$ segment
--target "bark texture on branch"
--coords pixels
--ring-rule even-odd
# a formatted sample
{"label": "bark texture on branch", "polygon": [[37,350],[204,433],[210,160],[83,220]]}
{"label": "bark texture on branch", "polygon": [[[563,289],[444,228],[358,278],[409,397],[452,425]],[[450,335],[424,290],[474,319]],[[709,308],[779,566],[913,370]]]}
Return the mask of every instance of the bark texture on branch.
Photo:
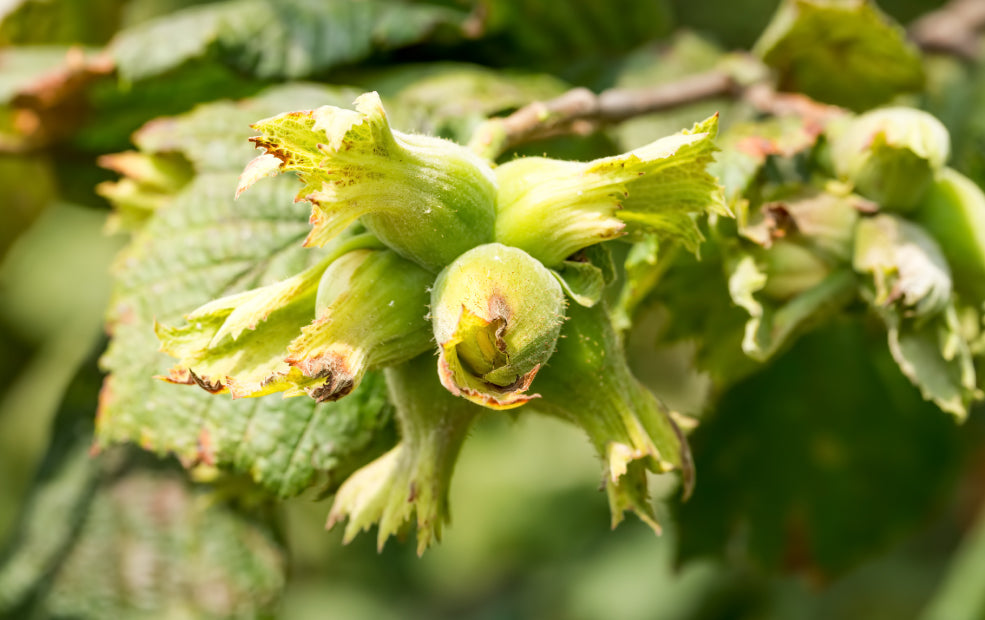
{"label": "bark texture on branch", "polygon": [[[490,119],[477,129],[470,142],[470,147],[479,154],[491,159],[524,144],[560,135],[586,135],[605,125],[714,98],[742,99],[764,113],[776,115],[799,115],[809,122],[823,122],[832,115],[841,113],[841,109],[816,102],[803,95],[778,92],[764,80],[745,84],[730,71],[714,70],[646,88],[606,90],[597,95],[584,88],[575,88],[547,102],[533,102],[504,117]],[[909,29],[910,38],[924,51],[945,53],[975,61],[981,54],[981,35],[985,27],[985,0],[952,0],[947,5],[916,20]]]}

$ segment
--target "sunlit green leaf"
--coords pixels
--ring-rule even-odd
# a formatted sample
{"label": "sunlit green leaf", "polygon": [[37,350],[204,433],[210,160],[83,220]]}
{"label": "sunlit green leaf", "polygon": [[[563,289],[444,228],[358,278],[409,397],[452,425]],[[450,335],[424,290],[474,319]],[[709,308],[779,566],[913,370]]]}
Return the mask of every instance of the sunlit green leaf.
{"label": "sunlit green leaf", "polygon": [[863,110],[886,102],[896,94],[918,90],[923,85],[924,75],[919,52],[906,39],[904,31],[881,12],[871,0],[785,0],[753,50],[778,72],[782,89],[801,92],[821,101]]}
{"label": "sunlit green leaf", "polygon": [[190,60],[213,55],[232,66],[263,79],[304,77],[323,72],[336,66],[361,60],[376,50],[394,49],[425,40],[439,27],[458,28],[465,15],[461,11],[437,5],[396,3],[379,0],[352,2],[344,0],[227,0],[202,6],[194,6],[141,23],[121,32],[114,41],[112,48],[122,76],[129,80],[137,80],[169,71]]}

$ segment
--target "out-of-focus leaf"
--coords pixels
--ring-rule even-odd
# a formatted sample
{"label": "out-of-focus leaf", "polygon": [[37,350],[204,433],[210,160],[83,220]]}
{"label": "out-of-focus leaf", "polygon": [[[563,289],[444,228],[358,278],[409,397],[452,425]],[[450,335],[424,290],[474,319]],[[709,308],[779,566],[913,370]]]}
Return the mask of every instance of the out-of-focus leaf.
{"label": "out-of-focus leaf", "polygon": [[725,393],[712,419],[706,419],[691,437],[700,481],[691,500],[678,508],[682,534],[681,554],[684,559],[707,554],[751,559],[763,567],[827,576],[840,572],[907,535],[931,514],[952,482],[961,460],[960,428],[916,397],[913,388],[899,375],[881,343],[866,334],[859,325],[839,323],[807,335],[775,363]]}
{"label": "out-of-focus leaf", "polygon": [[979,516],[976,523],[966,536],[945,576],[942,584],[920,616],[921,620],[972,620],[985,616],[985,590],[979,586],[985,581],[985,510]]}
{"label": "out-of-focus leaf", "polygon": [[123,8],[121,18],[121,28],[126,28],[151,19],[187,8],[193,6],[212,3],[218,0],[128,0]]}
{"label": "out-of-focus leaf", "polygon": [[920,390],[923,397],[960,419],[966,418],[970,402],[982,396],[976,385],[976,375],[969,344],[965,339],[955,310],[950,269],[939,246],[930,235],[918,226],[891,215],[879,215],[859,223],[854,260],[855,271],[871,276],[871,286],[863,291],[867,300],[886,324],[890,350],[900,369]]}
{"label": "out-of-focus leaf", "polygon": [[3,226],[0,230],[0,263],[6,255],[9,248],[24,230],[28,228],[46,206],[51,203],[55,196],[54,175],[49,161],[36,157],[24,157],[0,156],[0,187],[5,187]]}
{"label": "out-of-focus leaf", "polygon": [[279,88],[256,100],[239,105],[227,102],[204,106],[186,116],[157,122],[139,135],[137,142],[146,152],[171,151],[186,152],[200,173],[147,222],[117,259],[115,289],[108,320],[114,338],[102,362],[110,374],[103,389],[97,430],[100,445],[130,440],[158,453],[173,452],[187,465],[218,466],[248,473],[261,485],[283,496],[299,493],[338,468],[346,472],[376,454],[391,435],[377,431],[389,428],[391,416],[381,379],[367,377],[361,388],[342,402],[317,405],[309,399],[254,399],[244,401],[212,396],[199,389],[170,385],[153,378],[166,373],[174,361],[159,352],[153,321],[176,323],[181,315],[213,299],[284,279],[318,261],[322,252],[300,247],[308,229],[308,206],[292,202],[297,184],[289,178],[273,179],[234,202],[239,170],[253,153],[238,148],[250,133],[245,117],[254,118],[269,106],[285,108],[284,96],[303,106],[306,99],[290,95],[320,96],[322,101],[341,96],[337,90]]}
{"label": "out-of-focus leaf", "polygon": [[722,244],[714,237],[700,246],[700,259],[686,253],[679,253],[644,303],[668,310],[672,318],[659,336],[656,344],[686,342],[693,343],[695,348],[694,361],[699,370],[707,372],[717,388],[722,389],[758,368],[760,364],[743,353],[742,344],[745,325],[749,317],[729,296],[728,276],[724,264]]}
{"label": "out-of-focus leaf", "polygon": [[766,361],[777,353],[797,333],[832,316],[845,307],[855,296],[856,284],[853,274],[847,269],[832,272],[816,284],[781,302],[761,298],[758,294],[769,285],[769,274],[761,270],[752,256],[747,255],[739,261],[729,280],[729,291],[734,302],[745,309],[750,315],[742,345],[743,352],[758,361]]}
{"label": "out-of-focus leaf", "polygon": [[550,74],[497,71],[483,66],[460,63],[445,62],[414,65],[402,65],[375,71],[360,70],[344,76],[346,81],[380,93],[387,106],[392,124],[403,129],[452,139],[462,143],[467,143],[477,125],[490,116],[511,111],[533,101],[544,100],[558,96],[570,87],[564,82]]}
{"label": "out-of-focus leaf", "polygon": [[560,7],[550,0],[486,0],[481,3],[483,10],[476,25],[479,34],[484,35],[482,43],[497,62],[554,69],[562,69],[572,73],[579,70],[603,68],[587,66],[619,53],[627,51],[645,42],[666,34],[671,21],[666,1],[638,2],[631,0],[618,0],[614,2],[602,2],[598,0],[573,0]]}
{"label": "out-of-focus leaf", "polygon": [[128,472],[103,472],[101,483],[89,502],[85,520],[66,556],[52,577],[50,590],[40,606],[51,617],[103,618],[107,617],[154,618],[182,616],[220,618],[256,617],[273,611],[285,582],[285,556],[276,535],[259,515],[225,504],[206,488],[192,488],[179,471],[145,471],[130,466]]}
{"label": "out-of-focus leaf", "polygon": [[0,50],[0,107],[0,147],[0,151],[21,151],[40,147],[71,133],[82,123],[87,106],[84,95],[89,85],[113,71],[111,60],[95,51],[76,47],[38,46]]}
{"label": "out-of-focus leaf", "polygon": [[125,3],[121,0],[8,0],[0,5],[0,45],[51,44],[103,44],[110,38],[118,26],[122,7]]}
{"label": "out-of-focus leaf", "polygon": [[734,206],[749,188],[770,156],[790,158],[813,148],[824,126],[796,116],[771,117],[762,121],[734,124],[723,133],[717,142],[721,150],[709,168],[719,179],[724,188],[727,202]]}
{"label": "out-of-focus leaf", "polygon": [[0,557],[0,615],[7,617],[27,617],[27,610],[34,605],[45,587],[45,582],[58,567],[73,542],[100,479],[100,464],[89,456],[89,446],[92,430],[92,407],[100,380],[93,359],[76,374],[51,425],[52,434],[45,456],[34,478],[31,490],[23,504],[12,534],[4,543]]}
{"label": "out-of-focus leaf", "polygon": [[968,344],[963,339],[954,308],[948,308],[940,315],[927,322],[918,321],[898,316],[891,312],[884,313],[888,331],[889,349],[901,370],[919,389],[925,399],[932,401],[945,411],[963,420],[967,415],[970,402],[981,399],[982,394],[976,385],[976,374]]}
{"label": "out-of-focus leaf", "polygon": [[[722,64],[725,57],[721,49],[708,40],[688,32],[681,32],[674,35],[668,46],[647,45],[627,55],[620,65],[613,86],[620,88],[647,88],[685,78],[689,76],[717,68]],[[724,128],[735,119],[733,103],[727,99],[720,98],[677,107],[658,113],[639,116],[618,124],[611,132],[623,149],[632,149],[669,134],[700,119],[719,113]]]}
{"label": "out-of-focus leaf", "polygon": [[918,90],[923,86],[924,75],[920,54],[906,39],[903,29],[880,11],[871,0],[785,0],[753,50],[778,72],[780,88],[801,92],[820,101],[862,110],[884,103],[897,94]]}
{"label": "out-of-focus leaf", "polygon": [[190,60],[216,54],[225,63],[263,79],[304,77],[365,58],[374,51],[395,49],[424,41],[441,27],[459,28],[466,15],[458,10],[424,3],[412,4],[371,0],[356,2],[340,0],[226,0],[206,5],[191,7],[147,21],[121,32],[113,42],[113,52],[124,80],[137,80],[169,71]]}
{"label": "out-of-focus leaf", "polygon": [[684,25],[696,31],[708,33],[728,49],[748,49],[754,42],[768,22],[777,5],[777,0],[745,0],[738,2],[731,0],[704,0],[699,3],[688,0],[670,0],[677,24]]}
{"label": "out-of-focus leaf", "polygon": [[3,617],[148,618],[182,616],[220,618],[241,618],[269,612],[284,586],[285,563],[281,543],[270,526],[263,504],[251,509],[229,505],[208,487],[192,487],[173,464],[163,464],[130,448],[117,448],[95,458],[91,453],[93,410],[101,377],[93,358],[75,375],[52,426],[52,440],[14,531],[0,558],[0,613]]}

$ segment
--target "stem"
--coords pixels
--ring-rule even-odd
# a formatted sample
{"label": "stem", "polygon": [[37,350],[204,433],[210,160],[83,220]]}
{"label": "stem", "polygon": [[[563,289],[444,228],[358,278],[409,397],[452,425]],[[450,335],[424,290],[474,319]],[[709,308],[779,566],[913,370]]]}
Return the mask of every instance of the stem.
{"label": "stem", "polygon": [[[776,115],[799,115],[808,121],[825,120],[841,110],[837,107],[821,104],[803,95],[777,93],[767,78],[750,84],[722,68],[645,88],[627,89],[614,88],[596,94],[584,88],[575,88],[549,101],[529,103],[506,117],[490,119],[477,128],[469,144],[473,151],[491,160],[523,144],[561,135],[587,135],[607,124],[612,124],[648,114],[720,97],[745,101],[761,112]],[[924,51],[950,54],[966,60],[976,60],[979,54],[979,36],[985,28],[985,3],[980,0],[952,0],[947,5],[916,20],[909,29],[910,38]]]}
{"label": "stem", "polygon": [[711,98],[733,96],[740,88],[736,80],[726,71],[714,70],[677,81],[638,89],[609,89],[597,95],[585,88],[575,88],[550,101],[530,103],[506,117],[490,119],[477,128],[469,145],[476,153],[493,160],[503,153],[520,145],[555,136],[570,134],[586,135],[595,131],[602,125],[616,123],[645,114],[670,109]]}
{"label": "stem", "polygon": [[913,22],[909,29],[910,38],[925,52],[934,52],[952,55],[968,61],[975,61],[980,53],[979,38],[981,33],[985,28],[985,4],[979,0],[952,0],[942,8],[926,14]]}

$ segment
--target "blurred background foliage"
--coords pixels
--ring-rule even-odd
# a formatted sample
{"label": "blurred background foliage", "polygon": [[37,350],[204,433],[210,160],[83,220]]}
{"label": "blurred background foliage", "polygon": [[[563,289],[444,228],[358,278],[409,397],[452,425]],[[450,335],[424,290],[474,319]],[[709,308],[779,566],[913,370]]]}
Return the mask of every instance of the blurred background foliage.
{"label": "blurred background foliage", "polygon": [[[785,349],[767,365],[751,365],[733,338],[747,318],[731,301],[713,253],[700,263],[685,259],[660,285],[667,295],[646,300],[628,347],[641,379],[679,409],[702,419],[691,440],[699,477],[694,498],[680,504],[672,481],[655,481],[664,533],[659,539],[635,519],[610,532],[606,504],[586,442],[572,429],[546,417],[484,417],[462,454],[450,495],[455,522],[442,544],[418,559],[412,544],[392,543],[377,555],[370,535],[342,547],[339,531],[323,531],[326,504],[313,492],[276,504],[244,478],[192,481],[175,459],[158,459],[132,445],[91,452],[93,419],[102,379],[96,360],[107,344],[102,327],[112,285],[110,267],[125,241],[120,231],[137,229],[193,175],[239,169],[251,155],[248,122],[284,109],[347,101],[363,89],[380,91],[396,126],[466,141],[481,120],[578,87],[647,87],[720,66],[728,51],[752,49],[778,7],[776,0],[633,1],[465,0],[2,0],[0,4],[0,349],[0,541],[0,614],[15,618],[541,618],[548,619],[985,618],[985,418],[979,405],[961,426],[921,398],[885,351],[885,331],[856,316],[840,317]],[[982,55],[915,54],[924,79],[897,100],[929,109],[947,125],[953,140],[953,165],[981,185],[985,182],[985,85]],[[641,117],[586,136],[551,138],[518,150],[584,160],[632,148],[720,110],[725,126],[756,116],[748,107],[724,97]],[[695,311],[675,329],[722,336],[717,351],[696,351],[686,343],[654,349],[667,297]],[[800,88],[828,102],[864,108],[889,98],[861,84],[854,90]],[[879,7],[904,26],[945,4],[935,0],[880,0]],[[136,170],[106,156],[135,146],[158,168]],[[686,362],[706,354],[734,376],[697,374]],[[712,325],[696,321],[702,306],[721,310]],[[175,169],[159,157],[182,151]],[[108,185],[120,171],[131,182]],[[111,215],[107,198],[123,206]]]}

